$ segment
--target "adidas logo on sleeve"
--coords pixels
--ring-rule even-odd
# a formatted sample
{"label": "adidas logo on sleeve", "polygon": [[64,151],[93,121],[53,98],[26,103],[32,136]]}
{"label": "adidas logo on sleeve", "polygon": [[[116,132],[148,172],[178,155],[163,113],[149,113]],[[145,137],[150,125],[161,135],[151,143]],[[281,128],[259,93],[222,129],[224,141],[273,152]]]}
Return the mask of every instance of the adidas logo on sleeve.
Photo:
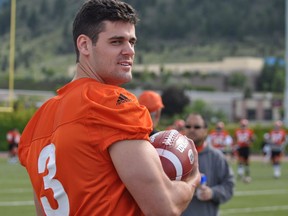
{"label": "adidas logo on sleeve", "polygon": [[119,105],[123,103],[129,102],[132,100],[128,98],[124,95],[122,94],[120,94],[117,100],[116,105]]}

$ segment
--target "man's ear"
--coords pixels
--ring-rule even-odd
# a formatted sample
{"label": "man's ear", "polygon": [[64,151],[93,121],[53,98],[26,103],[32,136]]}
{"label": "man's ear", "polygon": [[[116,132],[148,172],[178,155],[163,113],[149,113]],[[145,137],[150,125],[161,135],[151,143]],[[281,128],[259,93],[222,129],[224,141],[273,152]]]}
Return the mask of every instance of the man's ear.
{"label": "man's ear", "polygon": [[89,55],[90,51],[89,53],[89,47],[91,43],[91,41],[89,37],[83,34],[82,34],[78,36],[77,41],[77,47],[80,53],[84,55]]}
{"label": "man's ear", "polygon": [[155,119],[157,119],[157,121],[160,121],[161,115],[161,111],[163,110],[159,109],[156,111]]}

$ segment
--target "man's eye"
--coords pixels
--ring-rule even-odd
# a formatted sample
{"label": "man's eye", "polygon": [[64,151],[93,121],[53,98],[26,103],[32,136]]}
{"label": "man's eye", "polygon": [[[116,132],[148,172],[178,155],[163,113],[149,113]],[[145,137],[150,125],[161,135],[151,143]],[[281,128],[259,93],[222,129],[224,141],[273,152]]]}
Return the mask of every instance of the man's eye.
{"label": "man's eye", "polygon": [[133,47],[134,46],[136,45],[136,41],[130,41],[130,43]]}
{"label": "man's eye", "polygon": [[119,45],[123,42],[116,40],[118,41],[112,41],[111,43],[114,45]]}

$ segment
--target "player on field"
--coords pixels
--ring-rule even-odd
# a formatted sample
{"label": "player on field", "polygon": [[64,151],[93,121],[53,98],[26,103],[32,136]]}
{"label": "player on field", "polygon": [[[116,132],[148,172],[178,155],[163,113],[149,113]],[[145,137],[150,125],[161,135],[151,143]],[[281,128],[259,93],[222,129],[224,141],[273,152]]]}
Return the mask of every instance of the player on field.
{"label": "player on field", "polygon": [[270,161],[271,157],[271,147],[269,143],[270,143],[269,138],[270,137],[269,133],[264,133],[263,137],[262,148],[263,160],[264,163],[268,163]]}
{"label": "player on field", "polygon": [[8,162],[11,163],[17,163],[18,161],[18,146],[20,139],[21,135],[18,129],[17,128],[13,128],[13,129],[8,131],[6,135],[6,139],[8,144],[8,152],[9,150],[8,158]]}
{"label": "player on field", "polygon": [[149,141],[149,135],[152,130],[153,125],[147,108],[139,104],[137,97],[120,86],[132,80],[132,67],[135,54],[136,35],[135,28],[137,17],[133,8],[129,5],[118,0],[89,0],[84,3],[77,14],[73,24],[73,36],[76,54],[76,72],[72,81],[58,90],[56,96],[46,102],[36,113],[28,123],[22,135],[19,147],[19,158],[22,165],[26,167],[31,180],[35,196],[35,202],[38,215],[68,216],[132,216],[151,215],[155,216],[180,215],[188,205],[200,180],[197,152],[194,146],[195,162],[191,176],[185,181],[171,181],[164,172],[157,151]]}
{"label": "player on field", "polygon": [[186,119],[186,126],[185,133],[187,137],[193,140],[196,146],[199,156],[199,168],[200,172],[206,176],[207,182],[199,186],[196,193],[188,207],[182,215],[183,216],[215,216],[219,214],[219,206],[224,203],[231,199],[233,195],[234,183],[234,176],[232,170],[227,161],[225,155],[223,155],[221,151],[210,146],[209,146],[205,140],[208,132],[207,123],[201,115],[192,113]]}
{"label": "player on field", "polygon": [[173,122],[174,123],[166,128],[168,130],[174,129],[178,131],[179,133],[184,134],[185,134],[185,120],[181,119],[177,119]]}
{"label": "player on field", "polygon": [[216,123],[216,128],[209,133],[207,139],[207,143],[215,148],[220,150],[221,151],[226,155],[230,154],[231,152],[233,141],[233,140],[229,133],[225,130],[225,126],[224,122],[221,121]]}
{"label": "player on field", "polygon": [[268,140],[266,141],[270,147],[271,155],[271,161],[273,166],[274,176],[275,178],[279,178],[281,175],[281,160],[284,154],[284,151],[287,140],[286,139],[286,132],[283,128],[282,129],[283,125],[282,121],[278,121],[280,120],[274,122],[274,127],[268,134],[266,139]]}
{"label": "player on field", "polygon": [[240,128],[235,129],[235,135],[234,135],[237,154],[238,160],[238,168],[237,170],[238,178],[240,178],[245,182],[249,183],[251,180],[250,174],[249,163],[250,149],[255,139],[255,137],[254,133],[252,129],[248,128],[249,121],[246,119],[241,119],[240,122]]}

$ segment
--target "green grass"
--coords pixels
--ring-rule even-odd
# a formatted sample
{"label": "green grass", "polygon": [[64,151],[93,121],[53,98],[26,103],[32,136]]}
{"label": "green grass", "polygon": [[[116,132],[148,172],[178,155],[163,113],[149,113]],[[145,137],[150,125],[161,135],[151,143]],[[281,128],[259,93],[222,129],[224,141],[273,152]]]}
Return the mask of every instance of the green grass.
{"label": "green grass", "polygon": [[21,165],[17,164],[8,164],[6,159],[0,158],[0,209],[1,215],[10,216],[32,216],[36,215],[33,199],[33,195],[31,186],[28,175],[25,169]]}
{"label": "green grass", "polygon": [[[251,165],[251,171],[252,181],[250,184],[246,184],[240,181],[236,181],[235,196],[228,203],[221,205],[221,216],[288,216],[288,162],[282,163],[282,176],[279,180],[272,177],[272,167],[268,164],[264,164],[261,162],[253,162]],[[25,169],[18,164],[8,164],[6,159],[0,158],[0,211],[2,216],[32,216],[36,215],[33,203],[33,196],[30,181]],[[236,163],[231,161],[231,166],[236,174]]]}
{"label": "green grass", "polygon": [[[288,216],[288,163],[283,161],[282,166],[282,175],[280,179],[274,179],[272,165],[257,161],[259,162],[252,162],[251,167],[251,172],[252,182],[248,184],[244,183],[240,180],[236,180],[235,194],[233,198],[228,202],[221,206],[221,216],[229,215],[234,216]],[[235,174],[236,174],[237,165],[234,161],[231,165],[233,169]]]}

